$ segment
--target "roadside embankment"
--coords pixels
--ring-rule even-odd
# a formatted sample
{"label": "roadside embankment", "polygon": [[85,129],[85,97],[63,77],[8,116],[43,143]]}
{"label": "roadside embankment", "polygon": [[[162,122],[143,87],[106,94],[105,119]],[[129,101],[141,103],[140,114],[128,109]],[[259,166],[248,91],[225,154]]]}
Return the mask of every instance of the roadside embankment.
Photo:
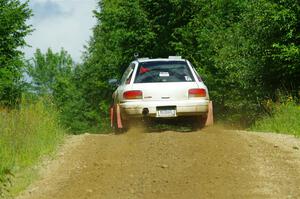
{"label": "roadside embankment", "polygon": [[22,104],[20,109],[11,110],[5,109],[0,109],[0,197],[8,197],[9,195],[13,195],[26,187],[32,180],[35,172],[33,172],[31,167],[37,164],[41,157],[51,154],[56,149],[58,144],[63,140],[66,131],[59,125],[58,113],[50,104],[40,101],[39,102],[27,104]]}
{"label": "roadside embankment", "polygon": [[260,119],[258,119],[254,126],[250,129],[256,131],[270,132],[279,133],[290,134],[296,136],[300,136],[300,105],[296,104],[297,103],[290,101],[292,102],[287,102],[279,104],[274,103],[270,102],[268,106],[270,110],[270,115],[268,115]]}

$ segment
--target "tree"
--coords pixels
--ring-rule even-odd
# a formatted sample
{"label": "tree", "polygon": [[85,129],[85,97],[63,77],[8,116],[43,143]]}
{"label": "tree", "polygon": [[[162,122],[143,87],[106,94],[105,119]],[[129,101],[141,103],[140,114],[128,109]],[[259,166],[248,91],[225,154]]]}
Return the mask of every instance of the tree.
{"label": "tree", "polygon": [[52,95],[53,93],[54,85],[57,83],[58,79],[71,77],[71,73],[73,68],[74,68],[74,64],[72,58],[63,48],[59,53],[55,53],[49,48],[45,54],[42,53],[40,49],[37,49],[32,59],[28,61],[27,66],[27,70],[28,74],[32,80],[31,82],[33,91],[40,95]]}
{"label": "tree", "polygon": [[104,0],[99,2],[99,11],[95,11],[95,14],[98,20],[98,25],[95,26],[93,32],[93,36],[87,48],[84,60],[84,64],[77,68],[78,74],[76,78],[83,96],[86,106],[84,114],[88,122],[92,126],[96,126],[100,127],[103,122],[101,121],[106,121],[108,114],[108,109],[110,102],[112,89],[108,84],[108,79],[115,77],[120,77],[122,73],[127,67],[129,63],[133,58],[134,53],[139,52],[141,56],[148,55],[151,50],[149,47],[152,42],[154,35],[150,28],[150,24],[145,13],[142,9],[138,1],[134,0],[125,1],[123,0]]}
{"label": "tree", "polygon": [[286,93],[297,95],[300,89],[300,5],[298,0],[283,0],[279,1],[269,0],[261,0],[259,1],[250,3],[248,6],[250,11],[244,16],[243,25],[245,27],[244,32],[246,34],[250,37],[257,48],[256,58],[259,62],[260,66],[257,77],[260,78],[266,96],[270,98],[274,99],[278,90],[282,90]]}
{"label": "tree", "polygon": [[[99,10],[95,12],[98,22],[94,29],[93,36],[88,46],[85,54],[84,63],[80,68],[78,76],[83,96],[91,120],[98,124],[101,118],[106,118],[112,89],[107,83],[108,78],[119,77],[132,59],[135,52],[139,52],[141,57],[166,57],[170,55],[181,55],[192,62],[209,87],[211,97],[219,116],[223,114],[224,118],[231,118],[242,121],[247,124],[251,123],[261,111],[261,106],[260,102],[268,98],[274,99],[277,90],[284,89],[288,94],[298,95],[300,89],[299,36],[299,2],[295,0],[260,0],[256,1],[244,0],[227,0],[213,1],[197,0],[193,1],[187,0],[101,0],[99,4]],[[100,114],[96,114],[100,108]]]}
{"label": "tree", "polygon": [[20,98],[22,90],[22,84],[21,80],[22,76],[22,69],[24,66],[22,60],[22,52],[19,50],[26,45],[24,38],[32,31],[31,26],[26,24],[26,21],[32,16],[31,11],[28,7],[28,2],[22,3],[18,0],[0,0],[0,104],[7,106],[13,106],[17,104]]}
{"label": "tree", "polygon": [[250,121],[254,119],[256,114],[261,112],[260,102],[268,98],[275,99],[278,90],[284,90],[284,93],[297,96],[300,89],[299,36],[299,3],[295,0],[274,1],[268,0],[252,1],[242,0],[238,1],[225,0],[206,3],[204,3],[201,9],[191,21],[186,26],[177,29],[174,35],[177,39],[173,44],[176,50],[196,64],[199,73],[203,75],[210,89],[211,98],[214,100],[218,114],[225,113],[225,117],[228,118],[235,115],[243,121]]}
{"label": "tree", "polygon": [[68,52],[63,49],[56,53],[49,48],[46,53],[42,53],[40,49],[37,49],[35,53],[33,58],[27,62],[27,71],[28,75],[31,80],[31,88],[30,90],[33,95],[40,97],[44,97],[51,98],[56,107],[60,110],[60,119],[62,124],[66,127],[71,128],[74,132],[89,128],[87,120],[84,116],[85,110],[85,105],[82,100],[82,95],[80,89],[77,89],[81,86],[76,83],[76,66]]}

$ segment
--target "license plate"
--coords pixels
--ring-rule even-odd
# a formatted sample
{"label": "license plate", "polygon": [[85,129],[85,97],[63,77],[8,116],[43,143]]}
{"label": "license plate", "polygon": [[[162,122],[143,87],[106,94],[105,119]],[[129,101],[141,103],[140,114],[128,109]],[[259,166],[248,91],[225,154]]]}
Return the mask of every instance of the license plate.
{"label": "license plate", "polygon": [[157,113],[157,117],[176,117],[176,110],[170,109],[166,109],[168,110],[158,110]]}

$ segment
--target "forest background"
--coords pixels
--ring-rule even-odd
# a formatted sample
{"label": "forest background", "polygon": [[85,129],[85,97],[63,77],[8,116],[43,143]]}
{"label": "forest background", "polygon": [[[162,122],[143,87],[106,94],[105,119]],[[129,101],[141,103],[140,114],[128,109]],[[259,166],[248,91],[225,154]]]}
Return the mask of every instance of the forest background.
{"label": "forest background", "polygon": [[5,107],[16,108],[20,106],[22,97],[33,99],[43,97],[50,98],[59,110],[61,123],[72,132],[83,132],[89,130],[102,131],[107,129],[108,108],[111,102],[111,95],[113,88],[108,84],[108,80],[115,77],[119,78],[130,62],[134,59],[133,55],[137,52],[143,57],[167,57],[171,55],[180,55],[191,61],[201,75],[209,89],[211,98],[214,102],[216,116],[220,120],[246,127],[254,123],[256,118],[262,114],[269,113],[267,104],[273,101],[283,101],[291,98],[296,101],[299,97],[300,83],[300,6],[298,0],[261,0],[257,1],[245,0],[219,0],[215,1],[193,0],[101,0],[94,12],[97,22],[90,40],[86,47],[80,64],[74,62],[69,54],[63,49],[59,52],[54,52],[50,49],[43,53],[38,48],[32,59],[26,61],[20,48],[26,45],[24,38],[34,29],[25,22],[34,14],[28,7],[28,3],[21,3],[17,0],[1,0],[0,9],[0,104]]}

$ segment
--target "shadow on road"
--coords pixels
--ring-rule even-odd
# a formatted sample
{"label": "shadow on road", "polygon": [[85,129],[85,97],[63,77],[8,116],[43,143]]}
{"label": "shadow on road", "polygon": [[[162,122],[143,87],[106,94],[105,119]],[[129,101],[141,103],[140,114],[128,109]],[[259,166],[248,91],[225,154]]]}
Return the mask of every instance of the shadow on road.
{"label": "shadow on road", "polygon": [[149,120],[145,122],[144,123],[143,127],[144,127],[146,133],[161,133],[167,131],[173,131],[183,133],[195,132],[195,131],[199,130],[199,129],[196,124],[197,121],[193,118],[175,118],[173,119],[158,119],[160,120],[155,119]]}

